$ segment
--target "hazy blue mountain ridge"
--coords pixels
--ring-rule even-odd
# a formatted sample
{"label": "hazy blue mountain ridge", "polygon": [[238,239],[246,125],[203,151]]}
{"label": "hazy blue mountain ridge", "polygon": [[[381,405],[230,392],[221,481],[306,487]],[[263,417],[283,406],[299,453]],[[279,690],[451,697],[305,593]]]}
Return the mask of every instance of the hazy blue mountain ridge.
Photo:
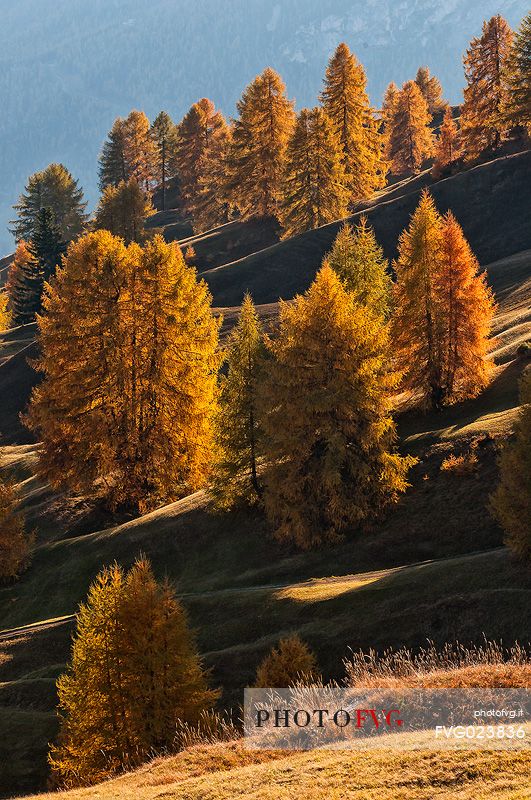
{"label": "hazy blue mountain ridge", "polygon": [[315,104],[328,58],[339,41],[346,40],[366,67],[372,101],[378,105],[385,86],[392,79],[399,83],[413,76],[418,66],[425,63],[440,77],[448,100],[459,103],[463,81],[461,57],[471,37],[480,33],[482,20],[499,11],[515,26],[527,11],[527,0],[360,0],[285,0],[281,2],[254,0],[116,0],[0,0],[0,255],[13,247],[6,227],[14,203],[28,175],[54,161],[63,161],[80,180],[92,206],[97,198],[97,158],[101,144],[115,117],[140,107],[152,118],[163,108],[177,121],[196,99],[207,95],[229,116],[235,113],[235,104],[245,85],[268,64],[279,70],[297,107]]}

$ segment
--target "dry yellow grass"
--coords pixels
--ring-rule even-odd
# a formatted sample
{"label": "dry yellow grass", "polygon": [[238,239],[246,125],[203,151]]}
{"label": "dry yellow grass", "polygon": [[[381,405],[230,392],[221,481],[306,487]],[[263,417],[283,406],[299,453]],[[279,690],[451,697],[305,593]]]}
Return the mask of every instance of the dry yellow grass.
{"label": "dry yellow grass", "polygon": [[[378,751],[355,753],[326,751],[290,754],[245,751],[240,743],[194,747],[174,757],[158,760],[136,772],[91,788],[66,792],[60,795],[61,800],[153,800],[158,797],[168,800],[292,800],[303,798],[311,800],[446,800],[521,800],[531,797],[529,778],[531,770],[531,755],[527,753],[487,752],[427,752],[393,753]],[[30,800],[52,800],[57,794],[34,795]]]}

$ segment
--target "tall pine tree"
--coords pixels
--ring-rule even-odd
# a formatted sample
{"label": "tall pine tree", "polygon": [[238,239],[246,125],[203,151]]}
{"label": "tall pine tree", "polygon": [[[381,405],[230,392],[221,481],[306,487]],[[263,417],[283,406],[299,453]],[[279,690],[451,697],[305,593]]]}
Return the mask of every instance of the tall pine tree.
{"label": "tall pine tree", "polygon": [[392,165],[392,171],[396,174],[419,171],[425,159],[432,155],[433,147],[433,136],[430,128],[431,116],[428,110],[427,103],[418,86],[414,81],[408,81],[403,86],[396,99],[389,132],[388,149],[388,155]]}
{"label": "tall pine tree", "polygon": [[461,115],[461,124],[465,154],[468,159],[476,159],[485,149],[498,147],[505,135],[506,125],[503,114],[507,99],[507,84],[505,74],[505,68],[512,41],[512,32],[508,24],[499,14],[484,23],[481,37],[473,39],[464,59],[465,76],[467,83],[464,93],[464,102]]}
{"label": "tall pine tree", "polygon": [[251,297],[247,294],[242,305],[238,323],[232,334],[227,350],[226,360],[227,374],[222,380],[219,411],[217,421],[217,443],[218,455],[209,492],[219,508],[232,508],[241,504],[253,505],[261,499],[262,489],[259,473],[259,463],[263,456],[263,437],[259,409],[260,377],[263,366],[264,348],[263,336],[258,316]]}
{"label": "tall pine tree", "polygon": [[443,110],[446,104],[442,96],[442,88],[438,79],[430,74],[430,70],[427,66],[423,66],[418,69],[415,79],[415,82],[418,86],[426,101],[429,113],[433,115]]}
{"label": "tall pine tree", "polygon": [[399,457],[393,450],[395,428],[389,412],[389,397],[396,380],[389,370],[389,345],[386,328],[381,317],[355,302],[333,270],[325,264],[307,292],[290,303],[281,303],[279,336],[269,343],[273,357],[264,391],[266,448],[266,509],[280,539],[290,541],[303,548],[315,547],[327,540],[336,540],[341,533],[378,512],[384,504],[395,499],[407,487],[406,476],[412,459]]}
{"label": "tall pine tree", "polygon": [[198,159],[196,174],[196,181],[189,205],[195,231],[201,232],[222,224],[228,222],[231,215],[231,204],[227,187],[227,161],[231,139],[231,130],[220,114],[217,123],[213,128],[208,140],[208,146],[203,149]]}
{"label": "tall pine tree", "polygon": [[171,165],[175,158],[175,152],[177,140],[177,130],[170,116],[162,110],[155,119],[151,127],[151,134],[156,146],[156,152],[154,176],[156,182],[160,189],[162,210],[166,210],[166,199],[167,183],[168,179],[171,175]]}
{"label": "tall pine tree", "polygon": [[29,179],[24,191],[14,206],[18,218],[12,224],[12,231],[17,241],[23,240],[28,241],[34,238],[38,217],[43,208],[48,208],[53,211],[55,222],[59,227],[62,239],[67,242],[71,240],[81,233],[87,221],[86,208],[86,203],[83,198],[83,191],[67,169],[61,164],[49,164],[45,170],[33,174]]}
{"label": "tall pine tree", "polygon": [[395,311],[393,322],[393,339],[397,364],[403,372],[405,386],[417,392],[435,409],[456,401],[475,396],[487,385],[491,367],[487,357],[490,348],[488,337],[495,306],[491,293],[459,225],[451,213],[441,218],[429,193],[424,191],[419,204],[399,242],[399,256],[396,262]]}
{"label": "tall pine tree", "polygon": [[109,185],[116,186],[123,181],[127,182],[133,178],[140,184],[145,191],[150,191],[157,173],[157,147],[151,133],[150,124],[148,119],[144,112],[134,110],[124,119],[120,118],[116,119],[107,139],[102,148],[99,160],[100,189],[103,191]]}
{"label": "tall pine tree", "polygon": [[282,183],[283,197],[279,215],[285,238],[345,216],[348,210],[349,189],[347,187],[348,180],[343,166],[341,146],[330,119],[321,108],[317,107],[312,110],[303,109],[298,116],[293,136],[288,146],[284,179]]}
{"label": "tall pine tree", "polygon": [[156,237],[142,249],[134,243],[129,247],[106,231],[96,231],[73,243],[44,300],[44,313],[39,319],[39,338],[42,355],[38,365],[45,378],[33,391],[27,423],[41,437],[40,471],[53,485],[104,497],[111,506],[120,505],[138,511],[176,498],[206,483],[212,457],[212,419],[215,403],[218,356],[216,352],[219,323],[212,317],[209,294],[205,283],[197,281],[194,269],[186,266],[178,246]]}
{"label": "tall pine tree", "polygon": [[331,251],[326,255],[324,260],[338,275],[357,303],[367,306],[375,313],[384,317],[388,317],[391,292],[391,280],[388,271],[388,263],[365,216],[362,216],[359,224],[355,229],[346,223],[340,230],[335,240]]}
{"label": "tall pine tree", "polygon": [[442,242],[436,288],[442,322],[442,353],[443,365],[442,386],[444,402],[451,402],[476,396],[488,383],[493,364],[487,358],[490,348],[489,336],[495,305],[491,290],[487,286],[485,273],[479,273],[479,264],[474,256],[461,228],[452,213],[448,212],[442,220]]}
{"label": "tall pine tree", "polygon": [[404,385],[419,392],[432,407],[439,408],[443,402],[442,325],[440,306],[441,300],[437,294],[438,276],[442,247],[442,220],[428,191],[424,190],[417,208],[412,216],[408,228],[400,235],[398,259],[393,263],[396,275],[392,341],[397,362],[403,373]]}
{"label": "tall pine tree", "polygon": [[128,179],[134,178],[146,192],[152,189],[157,167],[157,152],[155,143],[151,135],[150,124],[148,119],[144,112],[132,110],[124,122],[124,156],[128,170]]}
{"label": "tall pine tree", "polygon": [[235,120],[228,159],[229,175],[227,187],[232,201],[239,209],[243,218],[277,216],[282,198],[281,182],[284,171],[287,145],[293,130],[295,116],[292,102],[287,99],[284,85],[279,75],[268,66],[245,90],[237,106],[239,117]]}
{"label": "tall pine tree", "polygon": [[[8,298],[8,308],[13,326],[24,324],[32,321],[33,313],[31,307],[35,305],[31,289],[31,278],[32,272],[29,265],[32,259],[27,243],[21,240],[17,245],[13,261],[9,268],[6,284],[6,291]],[[26,281],[28,276],[30,280]]]}
{"label": "tall pine tree", "polygon": [[321,95],[323,107],[334,126],[334,130],[342,148],[342,160],[352,201],[369,198],[375,190],[385,185],[385,169],[382,150],[382,139],[366,91],[367,79],[363,68],[345,43],[340,43],[330,60],[326,72],[324,89]]}
{"label": "tall pine tree", "polygon": [[215,144],[217,138],[227,127],[223,116],[209,99],[202,98],[190,108],[178,127],[178,136],[175,154],[175,163],[179,176],[181,193],[185,208],[190,214],[201,190],[201,180],[204,174],[206,156]]}
{"label": "tall pine tree", "polygon": [[37,217],[33,237],[26,247],[24,243],[17,251],[13,270],[11,274],[9,287],[11,308],[13,313],[13,320],[15,324],[26,324],[35,320],[35,315],[41,312],[43,291],[45,282],[50,280],[55,273],[65,249],[60,230],[55,221],[54,212],[49,208],[42,208]]}
{"label": "tall pine tree", "polygon": [[128,573],[116,564],[101,571],[90,586],[86,602],[81,605],[77,615],[71,662],[58,681],[60,731],[58,742],[51,749],[50,760],[54,782],[64,788],[90,785],[111,775],[137,766],[157,752],[163,752],[174,743],[176,725],[180,722],[195,724],[203,711],[212,707],[219,693],[207,688],[207,681],[185,613],[170,586],[156,581],[149,562],[139,559]]}

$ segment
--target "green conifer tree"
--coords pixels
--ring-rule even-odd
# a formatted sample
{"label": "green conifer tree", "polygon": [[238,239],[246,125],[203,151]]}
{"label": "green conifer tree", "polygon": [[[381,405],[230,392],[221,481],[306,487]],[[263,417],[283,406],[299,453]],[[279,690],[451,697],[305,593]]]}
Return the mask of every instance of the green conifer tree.
{"label": "green conifer tree", "polygon": [[216,426],[218,455],[209,492],[219,508],[232,508],[240,504],[254,504],[260,500],[262,492],[258,469],[263,450],[262,433],[259,411],[259,383],[265,348],[259,319],[251,297],[247,294],[242,305],[238,323],[231,336],[226,355],[227,375],[222,380],[220,396],[220,407]]}
{"label": "green conifer tree", "polygon": [[12,222],[12,231],[17,241],[23,240],[28,241],[34,238],[37,220],[42,209],[48,208],[53,211],[55,221],[59,228],[63,241],[68,242],[81,233],[87,222],[86,203],[83,199],[83,191],[67,169],[61,164],[49,164],[46,169],[30,176],[24,192],[14,207],[18,218]]}
{"label": "green conifer tree", "polygon": [[343,225],[336,238],[331,251],[325,256],[325,260],[340,277],[357,302],[368,307],[385,318],[389,315],[392,283],[388,270],[388,263],[365,216],[362,216],[356,229],[347,224]]}
{"label": "green conifer tree", "polygon": [[21,261],[19,269],[14,279],[14,284],[11,299],[14,317],[17,324],[27,324],[35,319],[35,315],[41,312],[44,284],[52,278],[61,260],[65,247],[59,227],[55,221],[55,216],[51,208],[42,208],[37,217],[34,230],[34,237],[27,246],[28,258]]}

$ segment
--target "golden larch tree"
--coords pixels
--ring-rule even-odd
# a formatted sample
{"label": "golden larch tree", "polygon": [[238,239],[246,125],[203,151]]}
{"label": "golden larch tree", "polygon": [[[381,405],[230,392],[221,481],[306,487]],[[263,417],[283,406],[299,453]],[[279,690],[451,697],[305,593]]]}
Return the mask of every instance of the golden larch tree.
{"label": "golden larch tree", "polygon": [[263,437],[259,409],[260,377],[263,369],[264,343],[260,322],[250,295],[246,294],[237,324],[231,335],[226,354],[226,376],[221,378],[221,387],[216,428],[217,434],[217,456],[210,487],[210,494],[218,508],[227,509],[240,505],[254,505],[261,499],[262,489],[259,473],[259,463],[263,455]]}
{"label": "golden larch tree", "polygon": [[445,168],[449,166],[458,159],[461,153],[461,141],[459,128],[454,120],[451,107],[447,106],[435,145],[435,158],[432,170],[434,177],[440,177]]}
{"label": "golden larch tree", "polygon": [[157,146],[151,130],[149,121],[144,112],[133,110],[125,119],[121,118],[116,119],[102,148],[99,159],[99,180],[101,192],[109,185],[116,186],[123,181],[127,182],[133,178],[140,184],[145,191],[150,191],[157,174],[157,168],[158,157]]}
{"label": "golden larch tree", "polygon": [[484,22],[481,37],[473,39],[464,59],[465,76],[467,85],[464,91],[464,100],[461,116],[461,124],[465,156],[470,160],[477,158],[485,149],[498,147],[505,135],[506,125],[503,113],[507,100],[507,83],[505,75],[505,67],[512,43],[512,32],[508,24],[499,14]]}
{"label": "golden larch tree", "polygon": [[431,157],[433,150],[433,136],[430,126],[431,118],[426,101],[415,81],[408,81],[403,86],[397,97],[390,127],[388,145],[388,156],[391,161],[392,171],[396,174],[401,174],[407,172],[418,172],[426,158]]}
{"label": "golden larch tree", "polygon": [[0,480],[0,581],[17,579],[23,570],[29,565],[34,538],[33,534],[26,531],[23,515],[18,508],[18,500],[14,485],[8,481]]}
{"label": "golden larch tree", "polygon": [[122,181],[116,186],[110,184],[104,188],[94,218],[94,228],[107,230],[116,236],[123,238],[127,245],[132,242],[142,243],[148,236],[145,226],[146,219],[155,212],[150,197],[134,177],[126,182]]}
{"label": "golden larch tree", "polygon": [[394,81],[391,81],[388,85],[384,94],[380,115],[381,119],[385,125],[389,125],[391,123],[396,107],[396,103],[398,96],[400,90]]}
{"label": "golden larch tree", "polygon": [[315,228],[347,215],[350,192],[348,188],[348,179],[344,169],[340,142],[331,122],[323,109],[317,107],[311,110],[303,109],[298,116],[293,136],[288,146],[284,178],[282,183],[283,199],[279,214],[284,238]]}
{"label": "golden larch tree", "polygon": [[403,376],[403,382],[406,387],[416,390],[435,408],[440,407],[443,399],[443,361],[440,299],[437,293],[442,244],[442,221],[429,192],[424,190],[417,208],[411,218],[409,226],[400,236],[398,257],[394,264],[396,279],[394,290],[394,312],[392,328],[393,353]]}
{"label": "golden larch tree", "polygon": [[175,155],[175,165],[179,178],[179,182],[182,199],[185,209],[192,214],[201,189],[201,182],[205,175],[205,169],[213,157],[212,150],[218,148],[222,137],[226,136],[227,126],[223,116],[208,98],[202,98],[191,107],[178,126],[178,134]]}
{"label": "golden larch tree", "polygon": [[491,290],[487,285],[485,272],[481,273],[478,263],[458,223],[449,211],[442,220],[442,238],[437,283],[438,306],[442,321],[443,362],[442,389],[444,402],[452,402],[476,396],[487,386],[492,367],[488,354],[491,347],[489,337],[493,316],[496,308]]}
{"label": "golden larch tree", "polygon": [[384,94],[380,111],[380,129],[383,139],[383,151],[385,159],[389,162],[390,138],[398,96],[400,91],[396,83],[392,81],[388,85]]}
{"label": "golden larch tree", "polygon": [[31,288],[28,284],[27,275],[32,259],[32,255],[27,243],[23,240],[18,242],[14,256],[13,261],[9,267],[6,282],[6,292],[8,300],[8,309],[13,326],[24,324],[30,321],[31,314],[28,313],[28,294],[31,293]]}
{"label": "golden larch tree", "polygon": [[429,113],[433,115],[443,110],[446,104],[442,96],[442,87],[437,77],[431,75],[428,66],[423,66],[418,69],[415,79],[415,82],[421,91],[427,103]]}
{"label": "golden larch tree", "polygon": [[324,259],[343,281],[348,291],[352,293],[357,303],[368,306],[372,311],[384,317],[388,317],[392,283],[388,270],[388,263],[371,227],[366,217],[362,216],[359,223],[356,227],[346,224],[342,226],[334,242],[332,249]]}
{"label": "golden larch tree", "polygon": [[515,554],[526,561],[531,563],[531,368],[528,367],[521,377],[520,386],[520,400],[521,406],[514,430],[514,438],[505,444],[500,459],[500,483],[491,498],[491,509],[505,532],[508,546]]}
{"label": "golden larch tree", "polygon": [[228,167],[227,162],[231,139],[231,129],[223,122],[213,132],[209,143],[209,147],[203,151],[198,166],[198,174],[196,191],[191,201],[190,206],[195,231],[202,232],[229,221],[232,211],[232,207],[227,186]]}
{"label": "golden larch tree", "polygon": [[315,655],[297,633],[281,638],[277,647],[273,647],[258,667],[255,682],[256,688],[287,688],[300,683],[310,684],[318,680],[317,669],[317,661]]}
{"label": "golden larch tree", "polygon": [[238,116],[234,123],[228,161],[229,177],[227,186],[232,201],[239,209],[243,218],[277,216],[282,194],[281,186],[287,146],[294,126],[295,115],[292,102],[287,99],[285,86],[280,77],[274,70],[268,67],[248,85],[237,104]]}
{"label": "golden larch tree", "polygon": [[370,198],[375,190],[384,186],[386,169],[383,158],[383,143],[366,90],[367,81],[364,69],[345,43],[340,43],[328,64],[321,99],[323,107],[334,126],[334,130],[342,148],[342,159],[352,201]]}
{"label": "golden larch tree", "polygon": [[506,91],[504,113],[505,120],[510,127],[521,126],[531,135],[531,12],[525,16],[516,32],[510,49],[505,62],[505,71]]}
{"label": "golden larch tree", "polygon": [[103,495],[112,506],[123,505],[137,511],[175,498],[206,483],[212,450],[212,420],[216,391],[218,321],[212,319],[210,295],[204,282],[197,282],[195,271],[186,266],[177,244],[168,244],[158,235],[142,249],[134,243],[128,247],[105,230],[88,234],[69,247],[63,266],[47,289],[43,315],[38,319],[41,356],[37,365],[45,377],[32,394],[27,423],[43,441],[39,468],[54,486],[65,486],[72,490]]}
{"label": "golden larch tree", "polygon": [[303,549],[336,540],[347,529],[377,514],[386,503],[396,499],[407,487],[406,475],[412,460],[394,453],[395,427],[389,412],[389,396],[396,383],[395,376],[389,369],[389,344],[386,327],[381,317],[372,313],[367,307],[358,305],[331,267],[324,265],[308,291],[290,303],[281,302],[279,335],[269,345],[272,356],[263,393],[266,443],[265,499],[266,511],[279,539],[293,542]]}
{"label": "golden larch tree", "polygon": [[71,659],[66,671],[58,680],[60,732],[57,744],[51,747],[50,761],[54,783],[65,788],[92,784],[119,772],[136,767],[157,752],[163,752],[174,743],[176,725],[180,722],[195,724],[202,713],[213,706],[219,693],[208,689],[207,681],[185,613],[168,584],[158,584],[148,562],[142,559],[137,561],[128,573],[116,564],[101,571],[90,587],[87,599],[78,610]]}
{"label": "golden larch tree", "polygon": [[157,148],[151,133],[150,123],[145,113],[137,110],[132,110],[124,122],[123,134],[124,138],[123,145],[125,161],[127,165],[127,180],[134,178],[147,192],[152,188],[157,169]]}

